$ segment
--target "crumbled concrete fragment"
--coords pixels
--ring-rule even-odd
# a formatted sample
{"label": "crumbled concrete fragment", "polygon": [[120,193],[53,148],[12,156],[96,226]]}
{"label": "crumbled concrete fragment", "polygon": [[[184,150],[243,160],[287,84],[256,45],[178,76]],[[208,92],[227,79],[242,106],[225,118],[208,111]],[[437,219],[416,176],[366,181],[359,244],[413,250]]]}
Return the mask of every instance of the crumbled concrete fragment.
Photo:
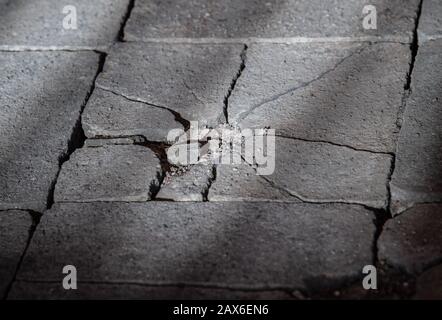
{"label": "crumbled concrete fragment", "polygon": [[202,163],[200,164],[190,165],[184,172],[178,173],[172,171],[167,174],[155,199],[163,200],[184,201],[203,201],[206,192],[210,185],[211,181],[214,177],[213,166],[209,163]]}

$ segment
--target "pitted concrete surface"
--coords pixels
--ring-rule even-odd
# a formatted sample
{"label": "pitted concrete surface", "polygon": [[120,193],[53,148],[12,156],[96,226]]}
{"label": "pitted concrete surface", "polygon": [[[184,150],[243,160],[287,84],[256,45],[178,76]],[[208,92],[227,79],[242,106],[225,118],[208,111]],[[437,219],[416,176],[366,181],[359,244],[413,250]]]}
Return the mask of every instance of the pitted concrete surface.
{"label": "pitted concrete surface", "polygon": [[[377,12],[377,29],[363,28],[366,1],[275,0],[217,1],[190,0],[53,1],[49,0],[19,1],[0,0],[0,65],[4,66],[0,81],[0,297],[7,299],[141,299],[207,299],[410,298],[440,297],[442,242],[440,235],[442,148],[441,126],[442,6],[439,0],[371,0]],[[274,170],[262,176],[258,155],[232,158],[241,163],[225,163],[220,154],[237,146],[246,148],[247,141],[233,142],[215,132],[249,130],[275,130]],[[377,268],[379,290],[363,290],[363,267],[371,264]],[[170,160],[177,142],[187,151],[201,151],[194,164]],[[77,267],[78,290],[63,290],[63,267],[68,264]],[[78,21],[76,28],[66,29],[64,23],[73,5]]]}

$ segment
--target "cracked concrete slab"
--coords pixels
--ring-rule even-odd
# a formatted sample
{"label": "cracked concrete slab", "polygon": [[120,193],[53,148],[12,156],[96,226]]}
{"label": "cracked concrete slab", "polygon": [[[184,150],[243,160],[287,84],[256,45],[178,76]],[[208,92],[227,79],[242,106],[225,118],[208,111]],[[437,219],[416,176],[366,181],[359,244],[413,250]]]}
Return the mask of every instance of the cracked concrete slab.
{"label": "cracked concrete slab", "polygon": [[241,165],[229,165],[223,164],[217,165],[216,172],[216,179],[212,184],[209,190],[208,199],[210,201],[278,201],[276,200],[286,201],[301,202],[299,200],[283,190],[277,188],[273,186],[261,176],[257,175],[255,170],[248,164],[245,163]]}
{"label": "cracked concrete slab", "polygon": [[11,210],[9,211],[0,211],[0,297],[4,296],[9,285],[13,279],[19,262],[27,244],[30,229],[32,225],[32,217],[28,212],[15,210]]}
{"label": "cracked concrete slab", "polygon": [[69,161],[65,162],[60,172],[55,189],[55,202],[125,201],[146,201],[150,199],[153,193],[158,187],[162,178],[162,173],[159,160],[153,151],[144,146],[130,145],[105,145],[101,147],[79,149],[72,154]]}
{"label": "cracked concrete slab", "polygon": [[[372,246],[375,230],[373,213],[360,206],[337,204],[320,204],[249,203],[245,202],[215,203],[205,202],[195,203],[147,202],[143,203],[56,203],[42,219],[18,274],[17,280],[34,281],[62,281],[62,266],[69,264],[76,266],[79,279],[85,282],[128,283],[139,283],[163,285],[186,284],[259,289],[313,287],[320,283],[322,287],[338,285],[361,277],[361,268],[372,261]],[[78,291],[84,290],[79,286]]]}
{"label": "cracked concrete slab", "polygon": [[[131,41],[159,39],[166,38],[178,39],[187,38],[220,39],[276,38],[327,39],[382,40],[411,42],[419,0],[373,0],[368,3],[364,0],[348,1],[333,0],[329,1],[315,0],[272,0],[268,1],[250,0],[239,1],[229,0],[223,2],[212,0],[193,0],[184,2],[173,0],[137,0],[134,8],[125,30],[125,39]],[[374,5],[377,10],[377,30],[365,30],[362,23],[365,16],[363,9],[366,4]]]}
{"label": "cracked concrete slab", "polygon": [[[73,49],[77,48],[94,49],[103,49],[112,44],[117,38],[129,4],[129,0],[96,0],[92,2],[88,0],[38,0],[34,1],[20,0],[0,0],[0,16],[2,22],[0,26],[0,49],[8,50],[56,48]],[[65,6],[75,6],[77,29],[65,29],[63,23],[64,19],[70,20],[73,10],[69,7],[63,12]]]}
{"label": "cracked concrete slab", "polygon": [[418,38],[419,42],[424,42],[430,40],[438,39],[442,39],[442,2],[439,0],[424,0],[422,5],[422,9],[421,14],[419,25],[417,30],[418,32]]}
{"label": "cracked concrete slab", "polygon": [[398,214],[416,203],[433,202],[442,202],[442,100],[441,96],[442,88],[442,76],[440,72],[442,68],[442,40],[427,42],[420,46],[414,67],[411,88],[412,92],[407,101],[402,126],[398,143],[395,168],[390,185],[392,196],[392,214]]}
{"label": "cracked concrete slab", "polygon": [[224,121],[224,98],[228,94],[231,84],[241,65],[241,59],[242,45],[204,45],[119,43],[112,48],[103,71],[97,79],[97,87],[115,92],[131,99],[170,109],[180,114],[182,118],[191,121],[199,121],[201,126],[207,125],[214,126]]}
{"label": "cracked concrete slab", "polygon": [[179,171],[179,167],[177,170],[172,169],[166,176],[156,197],[156,199],[162,200],[183,201],[203,201],[211,182],[214,177],[213,166],[209,163],[201,163],[199,164],[191,165],[182,172]]}
{"label": "cracked concrete slab", "polygon": [[[290,194],[308,202],[333,202],[356,203],[376,208],[385,208],[388,199],[387,184],[392,157],[388,155],[355,150],[345,147],[332,145],[327,143],[304,141],[280,137],[276,137],[276,152],[275,173],[263,177],[272,185],[285,191]],[[254,178],[249,185],[244,186],[245,190],[255,190],[260,187],[261,182],[257,184]],[[281,200],[286,200],[288,195],[281,193],[275,193],[274,197],[281,195]],[[258,200],[262,195],[256,193]],[[270,188],[263,192],[272,192]],[[238,180],[247,178],[239,176]],[[222,179],[218,184],[222,187]],[[217,181],[213,186],[217,186]]]}
{"label": "cracked concrete slab", "polygon": [[411,273],[420,273],[428,267],[442,261],[442,234],[440,231],[442,228],[442,222],[439,215],[442,211],[442,204],[424,204],[418,205],[408,210],[401,215],[387,221],[385,225],[378,241],[379,260],[395,268]]}
{"label": "cracked concrete slab", "polygon": [[150,141],[166,142],[168,132],[173,129],[184,129],[183,125],[176,121],[174,116],[169,110],[158,108],[139,102],[127,100],[126,98],[104,90],[97,88],[94,92],[89,100],[82,117],[82,122],[85,134],[88,138],[105,137],[115,137],[134,136],[139,135]]}
{"label": "cracked concrete slab", "polygon": [[411,59],[411,52],[407,45],[387,43],[377,44],[341,44],[300,44],[290,45],[260,44],[250,45],[247,51],[246,67],[238,81],[229,102],[229,116],[230,122],[239,124],[240,128],[255,128],[272,127],[279,135],[318,141],[326,141],[359,149],[380,152],[394,152],[398,129],[397,118],[402,104],[404,87]]}
{"label": "cracked concrete slab", "polygon": [[99,55],[93,52],[25,52],[13,53],[1,52],[0,57],[3,75],[0,79],[0,209],[30,209],[41,212],[45,210],[52,185],[59,169],[59,159],[67,153],[69,141],[74,140],[71,136],[79,118],[79,114],[90,89],[99,65]]}

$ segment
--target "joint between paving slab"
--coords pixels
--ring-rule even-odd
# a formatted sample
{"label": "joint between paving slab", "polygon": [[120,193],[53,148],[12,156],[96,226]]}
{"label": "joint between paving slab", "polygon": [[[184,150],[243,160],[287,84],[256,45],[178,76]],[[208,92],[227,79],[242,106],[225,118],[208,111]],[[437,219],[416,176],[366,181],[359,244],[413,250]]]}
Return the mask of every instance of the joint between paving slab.
{"label": "joint between paving slab", "polygon": [[314,43],[388,43],[409,44],[413,41],[410,37],[398,36],[388,36],[384,37],[374,36],[362,36],[360,37],[281,37],[265,38],[257,37],[235,38],[226,38],[208,37],[194,38],[176,37],[148,38],[132,40],[125,40],[125,42],[130,42],[135,43],[139,42],[146,43],[186,44],[248,44],[246,45],[255,44],[291,44]]}
{"label": "joint between paving slab", "polygon": [[232,81],[223,102],[224,108],[223,106],[223,111],[226,123],[229,124],[228,109],[229,99],[235,88],[237,82],[246,66],[247,51],[248,47],[245,43],[242,52],[240,53],[241,63],[238,71],[232,80]]}

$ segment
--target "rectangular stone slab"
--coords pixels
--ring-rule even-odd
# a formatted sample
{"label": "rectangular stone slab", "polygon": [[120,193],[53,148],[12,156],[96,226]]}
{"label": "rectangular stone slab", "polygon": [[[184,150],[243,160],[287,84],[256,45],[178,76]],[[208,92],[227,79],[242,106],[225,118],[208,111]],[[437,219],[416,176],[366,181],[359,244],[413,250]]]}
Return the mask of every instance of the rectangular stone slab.
{"label": "rectangular stone slab", "polygon": [[429,41],[419,46],[419,50],[414,67],[411,86],[412,92],[407,101],[402,126],[398,143],[395,168],[390,185],[392,196],[392,208],[393,214],[400,213],[415,203],[432,202],[442,202],[442,196],[442,73],[442,38],[441,40]]}
{"label": "rectangular stone slab", "polygon": [[[260,201],[264,199],[284,201],[295,201],[299,199],[310,202],[333,202],[356,203],[378,208],[386,208],[388,196],[387,184],[393,156],[354,150],[350,148],[327,143],[304,141],[280,137],[276,137],[275,168],[273,174],[258,177],[245,170],[240,170],[235,173],[229,172],[227,168],[220,168],[220,173],[213,185],[214,189],[209,191],[209,200],[239,200],[243,197],[249,198],[246,200]],[[231,189],[228,184],[235,184]],[[236,187],[241,190],[235,192]]]}
{"label": "rectangular stone slab", "polygon": [[[246,202],[212,203],[208,202],[194,203],[149,202],[145,203],[110,203],[56,204],[45,215],[40,223],[18,275],[18,280],[43,281],[62,281],[62,267],[69,264],[77,268],[78,278],[85,282],[164,284],[190,284],[210,286],[240,288],[302,288],[318,286],[327,287],[360,278],[362,267],[372,261],[372,247],[375,228],[372,213],[359,205],[321,204],[250,203]],[[85,290],[79,283],[79,290]]]}
{"label": "rectangular stone slab", "polygon": [[[29,49],[50,48],[86,48],[93,49],[97,48],[104,49],[113,43],[117,38],[123,19],[126,14],[130,0],[96,0],[92,1],[86,0],[36,0],[32,1],[24,0],[0,0],[0,18],[2,22],[0,26],[0,49],[16,49],[25,48]],[[64,29],[63,20],[70,17],[71,10],[69,6],[75,7],[77,20],[77,29]],[[68,11],[62,12],[66,6]]]}
{"label": "rectangular stone slab", "polygon": [[66,154],[73,130],[79,118],[81,109],[90,90],[99,65],[99,55],[93,52],[2,52],[0,56],[0,64],[2,68],[2,76],[0,80],[0,210],[13,208],[30,209],[41,212],[45,209],[51,186],[58,172],[60,158]]}
{"label": "rectangular stone slab", "polygon": [[228,111],[230,122],[239,124],[243,128],[260,128],[269,127],[275,129],[278,134],[291,137],[319,141],[326,141],[349,146],[359,149],[380,152],[394,152],[398,129],[397,120],[403,101],[404,89],[411,60],[411,52],[408,45],[387,43],[377,44],[325,44],[298,44],[290,45],[260,44],[250,45],[247,51],[245,67],[229,100]]}
{"label": "rectangular stone slab", "polygon": [[[200,38],[207,39],[219,38],[223,39],[268,38],[279,38],[286,37],[306,39],[340,38],[356,40],[377,40],[411,41],[414,29],[419,0],[373,0],[369,2],[362,0],[343,1],[337,0],[271,0],[267,1],[253,0],[229,0],[225,1],[209,0],[193,0],[189,1],[169,0],[136,0],[134,8],[125,30],[125,39],[133,41],[167,38],[177,39],[186,38],[196,39]],[[377,30],[365,30],[362,23],[365,16],[362,9],[368,4],[376,6],[377,12]]]}
{"label": "rectangular stone slab", "polygon": [[199,121],[201,126],[206,125],[214,126],[224,121],[224,99],[228,94],[232,81],[238,72],[241,65],[241,53],[244,45],[208,45],[119,43],[113,47],[107,59],[103,71],[97,79],[97,86],[122,95],[133,100],[145,102],[161,107],[170,109],[180,114],[186,121]]}

